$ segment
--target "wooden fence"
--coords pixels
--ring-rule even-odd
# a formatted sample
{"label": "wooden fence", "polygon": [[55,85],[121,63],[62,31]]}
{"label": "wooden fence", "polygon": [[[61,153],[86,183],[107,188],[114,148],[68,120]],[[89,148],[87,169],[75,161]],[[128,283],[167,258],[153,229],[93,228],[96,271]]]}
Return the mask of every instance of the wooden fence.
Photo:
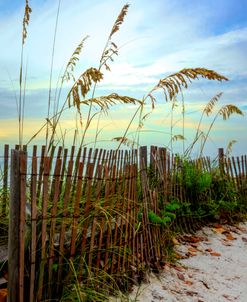
{"label": "wooden fence", "polygon": [[[158,267],[165,259],[164,248],[168,235],[159,225],[150,223],[149,211],[159,215],[162,207],[175,198],[183,202],[186,198],[181,178],[182,168],[180,158],[169,154],[165,148],[147,147],[129,151],[124,150],[82,149],[77,150],[74,146],[70,150],[54,147],[47,156],[44,145],[39,153],[37,146],[33,146],[32,152],[12,150],[11,155],[9,146],[5,145],[1,168],[1,194],[0,211],[2,219],[10,212],[9,227],[9,277],[8,281],[9,301],[45,301],[51,299],[58,301],[63,290],[73,279],[82,284],[99,288],[104,287],[104,283],[113,283],[111,276],[115,275],[113,285],[121,288],[122,276],[127,275],[133,278],[146,267]],[[221,173],[231,180],[236,189],[246,196],[247,190],[247,157],[225,158],[221,148],[217,164]],[[207,157],[194,161],[195,166],[205,171],[211,171],[215,167]]]}

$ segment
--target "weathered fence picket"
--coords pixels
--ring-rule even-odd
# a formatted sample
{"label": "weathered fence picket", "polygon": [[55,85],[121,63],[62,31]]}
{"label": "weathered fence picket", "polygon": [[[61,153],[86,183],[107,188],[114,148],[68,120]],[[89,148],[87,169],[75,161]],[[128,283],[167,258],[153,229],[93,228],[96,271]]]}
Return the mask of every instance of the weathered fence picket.
{"label": "weathered fence picket", "polygon": [[31,241],[30,262],[30,281],[29,300],[31,301],[35,301],[34,296],[35,285],[36,263],[36,258],[37,234],[36,236],[37,230],[37,146],[34,146],[33,149],[32,163],[31,182],[30,190],[31,210]]}
{"label": "weathered fence picket", "polygon": [[4,148],[4,160],[3,177],[3,184],[2,199],[1,216],[4,217],[6,216],[7,198],[8,186],[8,177],[9,159],[9,145],[5,145]]}
{"label": "weathered fence picket", "polygon": [[26,174],[27,158],[25,152],[16,150],[11,150],[11,162],[10,185],[11,189],[10,194],[10,211],[9,234],[9,238],[12,238],[8,242],[8,301],[11,302],[17,301],[22,302],[24,301],[24,241],[25,215],[26,193]]}

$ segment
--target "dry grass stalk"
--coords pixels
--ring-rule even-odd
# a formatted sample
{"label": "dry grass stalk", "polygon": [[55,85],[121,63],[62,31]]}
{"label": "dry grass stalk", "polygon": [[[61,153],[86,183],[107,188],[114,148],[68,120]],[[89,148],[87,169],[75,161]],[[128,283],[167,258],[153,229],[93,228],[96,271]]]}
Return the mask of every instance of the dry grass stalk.
{"label": "dry grass stalk", "polygon": [[73,74],[74,70],[74,69],[76,66],[76,64],[79,60],[79,56],[81,52],[85,42],[89,37],[88,34],[87,36],[83,38],[81,42],[79,44],[74,51],[67,64],[65,70],[64,74],[62,77],[62,83],[64,80],[68,81],[72,78],[75,82],[76,80]]}
{"label": "dry grass stalk", "polygon": [[232,152],[232,149],[233,145],[238,141],[234,140],[231,140],[228,144],[226,150],[226,154],[225,152],[227,158],[228,157],[229,157]]}
{"label": "dry grass stalk", "polygon": [[218,114],[222,116],[223,118],[223,120],[227,120],[231,115],[235,113],[236,114],[244,116],[242,115],[244,115],[242,111],[236,106],[231,104],[229,104],[224,106],[219,110]]}
{"label": "dry grass stalk", "polygon": [[133,148],[136,143],[135,141],[131,140],[126,137],[115,137],[111,140],[113,141],[120,142],[124,145],[128,147],[129,147]]}
{"label": "dry grass stalk", "polygon": [[[53,43],[51,57],[51,62],[49,80],[48,100],[47,117],[47,119],[50,119],[50,114],[52,95],[52,88],[53,72],[53,68],[55,53],[56,39],[57,35],[57,31],[59,16],[60,10],[61,0],[59,0],[58,3],[57,9],[55,26],[54,30]],[[46,137],[45,135],[46,143],[46,148],[47,148],[46,152],[48,155],[48,153],[53,142],[52,143],[50,139],[50,144],[48,144],[49,136],[49,126],[47,122],[46,129]],[[56,102],[55,98],[54,101],[54,113],[55,115]],[[52,131],[51,137],[53,137],[54,133]]]}
{"label": "dry grass stalk", "polygon": [[190,145],[185,152],[185,155],[190,155],[190,154],[193,149],[195,145],[203,134],[203,133],[200,129],[203,118],[205,114],[208,116],[210,116],[213,112],[213,108],[214,110],[215,106],[224,93],[221,92],[217,94],[212,98],[210,100],[206,105],[202,112],[197,128],[197,130],[193,141]]}
{"label": "dry grass stalk", "polygon": [[106,61],[110,60],[113,61],[113,57],[114,55],[118,55],[118,47],[112,40],[112,36],[119,30],[120,26],[124,21],[124,19],[128,11],[129,5],[127,4],[125,5],[124,5],[113,26],[111,32],[109,36],[105,47],[102,54],[100,61],[100,65],[99,69],[101,69],[103,65],[106,69],[106,70],[110,71],[110,68]]}
{"label": "dry grass stalk", "polygon": [[200,152],[200,157],[202,157],[202,153],[209,136],[209,135],[216,120],[219,115],[221,115],[223,118],[223,120],[227,120],[233,114],[244,115],[242,111],[236,106],[231,104],[227,104],[229,105],[222,106],[216,114],[213,120],[210,125],[203,141],[202,144]]}
{"label": "dry grass stalk", "polygon": [[182,87],[187,89],[190,82],[191,84],[192,80],[195,80],[200,78],[204,78],[210,80],[225,81],[229,80],[227,78],[212,70],[207,69],[203,68],[187,68],[189,69],[184,69],[165,78],[160,80],[158,84],[153,88],[153,91],[160,89],[162,89],[165,95],[167,101],[171,101],[178,93],[182,91]]}
{"label": "dry grass stalk", "polygon": [[[91,88],[92,83],[96,83],[102,80],[103,78],[103,74],[97,69],[92,67],[88,69],[87,69],[76,81],[68,94],[67,99],[69,107],[71,106],[71,102],[79,111],[80,109],[81,99],[80,95],[84,98],[90,90]],[[72,98],[72,103],[71,101]]]}
{"label": "dry grass stalk", "polygon": [[109,38],[110,38],[118,31],[120,26],[124,21],[124,19],[128,11],[129,5],[130,4],[125,4],[127,5],[124,5],[121,11],[114,24],[111,32]]}
{"label": "dry grass stalk", "polygon": [[[24,50],[24,46],[27,35],[27,27],[29,24],[30,19],[30,15],[32,11],[30,7],[29,8],[29,4],[28,0],[26,0],[26,2],[23,20],[22,36],[21,57],[20,67],[19,82],[19,100],[17,104],[18,119],[19,135],[19,141],[20,149],[22,149],[23,141],[23,133],[24,115],[25,97],[25,86],[24,88],[24,94],[22,97],[23,73],[23,64]],[[25,79],[25,85],[26,87],[26,77]]]}
{"label": "dry grass stalk", "polygon": [[22,41],[23,46],[27,37],[27,27],[29,24],[30,19],[30,15],[32,11],[31,7],[29,6],[29,2],[30,1],[26,0],[25,11],[23,21],[22,39]]}
{"label": "dry grass stalk", "polygon": [[[73,74],[76,64],[79,60],[79,56],[81,52],[84,45],[84,43],[88,37],[89,36],[85,36],[76,48],[70,58],[65,68],[65,70],[63,76],[61,77],[61,81],[59,89],[58,88],[58,93],[56,92],[54,104],[54,113],[52,117],[51,118],[53,125],[53,127],[54,131],[51,131],[51,135],[50,140],[48,146],[48,151],[54,142],[54,138],[59,121],[62,114],[67,108],[65,108],[66,105],[68,101],[66,97],[66,99],[62,106],[60,110],[59,109],[59,105],[61,93],[64,82],[64,81],[68,81],[72,78],[75,83],[75,78]],[[47,124],[46,124],[28,141],[30,142]],[[63,136],[62,139],[63,141]]]}
{"label": "dry grass stalk", "polygon": [[174,135],[172,138],[172,141],[178,141],[185,140],[185,137],[183,135],[179,134],[176,134],[178,135]]}
{"label": "dry grass stalk", "polygon": [[140,104],[140,100],[127,96],[123,96],[119,95],[116,93],[112,93],[112,94],[95,98],[87,99],[80,102],[80,104],[90,105],[92,103],[100,107],[100,109],[106,112],[110,107],[118,103],[127,104]]}
{"label": "dry grass stalk", "polygon": [[[114,55],[118,55],[118,46],[112,41],[112,37],[119,29],[124,20],[124,18],[127,13],[129,5],[127,4],[123,6],[123,7],[113,26],[102,53],[98,70],[100,72],[103,66],[107,69],[106,70],[110,71],[110,68],[108,64],[107,65],[108,60],[109,60],[113,61],[113,57]],[[92,117],[92,110],[93,102],[91,102],[90,105],[89,109],[85,128],[83,134],[82,133],[81,145],[81,147],[83,143],[88,129],[94,116],[94,114]],[[93,144],[96,144],[96,140],[98,136],[99,121],[100,121],[102,109],[101,109],[100,113],[98,116],[98,120],[95,138],[95,143]],[[92,90],[92,95],[91,99],[94,99],[95,92],[96,90],[97,82],[95,82],[93,87]]]}
{"label": "dry grass stalk", "polygon": [[[181,93],[183,88],[187,89],[190,83],[194,80],[202,78],[210,80],[224,81],[228,81],[228,78],[212,70],[204,68],[187,68],[166,77],[158,82],[158,84],[153,87],[146,95],[142,100],[141,104],[133,115],[122,137],[126,137],[130,127],[133,122],[139,111],[142,111],[142,109],[148,99],[151,101],[152,111],[155,107],[156,99],[153,94],[158,90],[162,90],[165,96],[166,101],[173,101],[176,97],[178,93]],[[145,115],[144,117],[140,117],[139,119],[143,124],[143,118],[148,116]],[[120,144],[118,148],[121,146],[121,141]]]}
{"label": "dry grass stalk", "polygon": [[221,91],[220,93],[219,93],[216,95],[208,102],[203,111],[203,114],[206,114],[208,116],[212,113],[214,108],[216,104],[223,94]]}

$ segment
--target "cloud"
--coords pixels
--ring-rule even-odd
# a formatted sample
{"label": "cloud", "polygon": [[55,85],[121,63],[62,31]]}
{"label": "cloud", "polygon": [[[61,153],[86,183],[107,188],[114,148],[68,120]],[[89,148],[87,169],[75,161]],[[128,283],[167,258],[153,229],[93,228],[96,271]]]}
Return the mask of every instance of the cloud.
{"label": "cloud", "polygon": [[[247,63],[244,57],[247,39],[247,27],[222,33],[215,36],[213,32],[207,33],[201,25],[202,23],[206,28],[209,22],[210,10],[205,12],[203,20],[196,10],[202,11],[201,7],[190,5],[189,10],[184,9],[177,1],[173,3],[157,1],[156,5],[150,4],[146,1],[137,1],[132,3],[124,23],[114,39],[119,46],[126,44],[120,51],[120,55],[111,66],[112,72],[105,74],[104,87],[109,90],[114,86],[130,89],[134,87],[141,88],[156,84],[159,78],[186,67],[205,66],[235,76],[239,75],[246,76]],[[91,6],[84,2],[74,0],[62,3],[57,34],[54,65],[54,79],[58,76],[59,72],[69,58],[81,38],[87,34],[91,36],[86,42],[78,69],[82,70],[91,65],[97,66],[100,55],[112,25],[124,1],[119,1],[118,5],[112,0],[102,2],[94,0]],[[56,12],[56,2],[50,3],[46,2],[42,5],[34,3],[28,34],[26,49],[26,58],[28,58],[28,73],[31,87],[43,88],[48,86],[51,60],[51,56]],[[3,49],[0,60],[0,64],[9,70],[12,76],[18,76],[22,12],[18,12],[8,18],[1,27],[6,29],[1,31],[1,44],[8,46]]]}
{"label": "cloud", "polygon": [[112,68],[112,73],[107,75],[105,79],[105,85],[119,85],[123,83],[128,87],[133,85],[156,83],[159,78],[161,77],[188,67],[202,67],[211,68],[230,76],[231,78],[238,77],[247,77],[247,61],[245,57],[245,49],[247,52],[247,28],[243,28],[243,29],[230,32],[217,36],[209,37],[205,39],[200,39],[186,47],[182,46],[181,49],[165,56],[160,56],[154,59],[154,63],[147,66],[137,67],[132,63],[115,63]]}

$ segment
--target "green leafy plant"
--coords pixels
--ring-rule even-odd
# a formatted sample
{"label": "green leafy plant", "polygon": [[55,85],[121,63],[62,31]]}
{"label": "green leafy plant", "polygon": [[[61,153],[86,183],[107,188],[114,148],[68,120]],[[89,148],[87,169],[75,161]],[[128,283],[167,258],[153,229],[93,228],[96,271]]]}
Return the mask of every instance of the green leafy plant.
{"label": "green leafy plant", "polygon": [[181,160],[181,171],[177,174],[178,181],[181,185],[183,189],[185,197],[185,200],[193,204],[197,203],[204,199],[205,196],[210,196],[210,190],[212,182],[212,176],[210,172],[203,170],[198,164],[197,166],[195,162],[184,159],[185,160]]}
{"label": "green leafy plant", "polygon": [[176,211],[180,209],[180,204],[175,200],[174,199],[171,203],[167,204],[163,210],[162,209],[160,215],[155,214],[154,212],[150,210],[148,213],[148,217],[151,223],[156,224],[158,224],[164,226],[168,226],[176,217]]}

